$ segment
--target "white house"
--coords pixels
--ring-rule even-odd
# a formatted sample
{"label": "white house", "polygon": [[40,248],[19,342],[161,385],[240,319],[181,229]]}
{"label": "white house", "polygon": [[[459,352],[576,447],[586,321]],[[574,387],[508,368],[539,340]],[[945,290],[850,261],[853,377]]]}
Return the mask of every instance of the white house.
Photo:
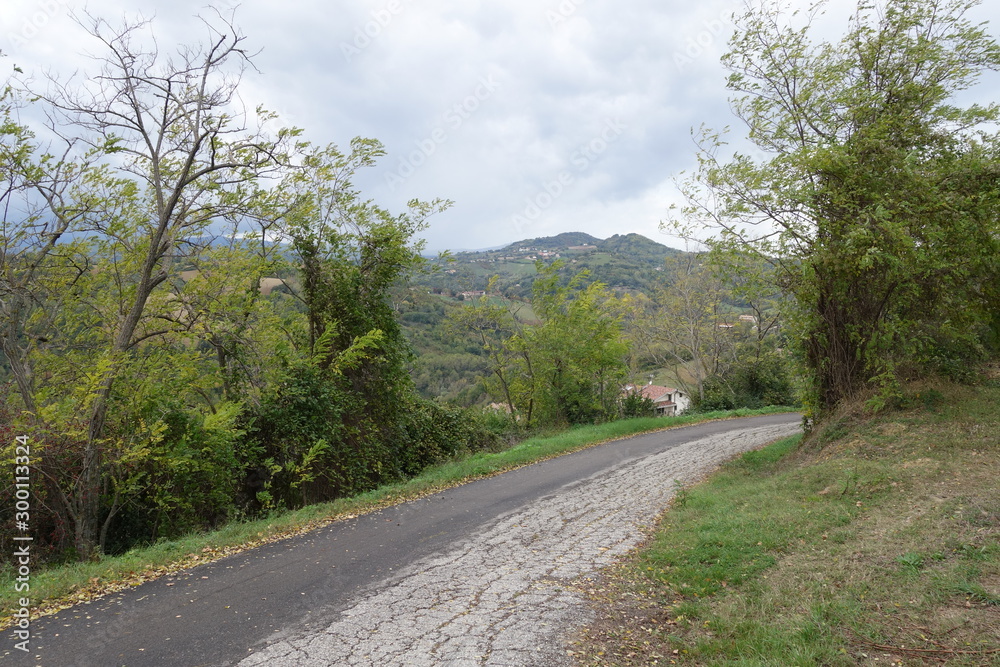
{"label": "white house", "polygon": [[625,387],[625,393],[639,393],[653,402],[657,416],[675,416],[683,413],[690,405],[690,399],[686,393],[679,389],[650,384],[641,386],[629,385]]}

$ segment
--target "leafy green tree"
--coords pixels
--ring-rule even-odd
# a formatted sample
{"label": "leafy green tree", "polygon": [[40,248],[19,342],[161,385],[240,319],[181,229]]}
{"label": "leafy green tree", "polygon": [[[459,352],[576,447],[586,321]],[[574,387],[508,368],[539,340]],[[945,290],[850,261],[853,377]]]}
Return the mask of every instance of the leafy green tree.
{"label": "leafy green tree", "polygon": [[542,323],[523,332],[523,344],[531,351],[534,361],[531,371],[536,380],[538,418],[544,423],[565,424],[590,423],[610,418],[616,414],[626,371],[627,346],[622,338],[621,316],[616,304],[603,283],[595,282],[583,287],[588,275],[585,271],[575,276],[566,285],[562,285],[558,274],[559,262],[540,268],[533,287],[532,306]]}
{"label": "leafy green tree", "polygon": [[[98,265],[77,267],[76,274],[89,283],[78,291],[89,303],[64,310],[65,318],[77,312],[85,318],[62,329],[77,335],[89,328],[88,348],[93,352],[76,392],[78,414],[85,414],[79,477],[68,500],[77,550],[85,558],[97,549],[101,528],[115,512],[104,506],[109,461],[117,459],[116,449],[124,447],[108,430],[109,411],[119,382],[137,358],[137,352],[149,342],[186,332],[188,323],[171,316],[184,308],[171,296],[170,281],[186,260],[204,250],[212,235],[212,225],[243,211],[258,179],[284,168],[289,132],[273,138],[250,126],[248,117],[233,106],[241,72],[248,65],[243,36],[226,20],[205,24],[210,41],[181,50],[172,58],[143,46],[147,23],[137,22],[115,29],[102,20],[90,18],[85,27],[103,50],[90,77],[100,85],[91,87],[78,80],[50,80],[48,86],[33,91],[52,119],[51,131],[76,150],[67,159],[93,152],[106,157],[87,173],[74,205],[86,213],[75,224],[75,234],[91,243],[87,257],[99,257]],[[50,213],[58,220],[64,207],[61,201],[48,199]],[[96,326],[86,325],[86,318],[96,318]],[[75,266],[62,252],[64,265]]]}
{"label": "leafy green tree", "polygon": [[37,410],[35,374],[31,358],[33,353],[53,337],[52,322],[65,295],[89,268],[85,242],[70,239],[87,210],[79,204],[77,195],[85,176],[99,156],[93,151],[86,151],[75,160],[66,157],[74,148],[74,141],[69,140],[49,151],[37,141],[33,132],[14,118],[25,103],[21,93],[6,86],[0,94],[0,208],[3,212],[3,224],[0,230],[0,345],[23,406],[30,415]]}
{"label": "leafy green tree", "polygon": [[408,274],[421,263],[416,235],[447,202],[413,203],[399,216],[362,199],[350,180],[384,153],[377,141],[357,139],[346,156],[334,147],[315,149],[292,128],[269,135],[256,123],[273,117],[260,108],[255,119],[236,100],[241,73],[248,64],[243,35],[226,19],[205,23],[209,41],[168,54],[144,45],[148,23],[125,23],[120,30],[89,16],[85,27],[100,45],[93,87],[77,79],[54,80],[29,93],[50,123],[45,134],[57,138],[45,147],[16,118],[15,98],[6,92],[0,100],[0,201],[5,212],[0,240],[0,341],[15,390],[0,396],[0,411],[33,435],[40,508],[37,520],[47,528],[46,547],[83,558],[207,526],[255,509],[300,505],[352,493],[410,474],[443,457],[498,441],[498,419],[474,417],[417,399],[408,373],[411,353],[397,319]]}
{"label": "leafy green tree", "polygon": [[411,201],[405,213],[395,215],[362,197],[351,182],[358,169],[372,166],[385,150],[376,140],[356,138],[346,154],[333,145],[308,152],[301,167],[290,176],[290,189],[297,193],[298,204],[282,231],[289,238],[301,275],[299,297],[306,307],[310,352],[320,369],[327,369],[350,350],[360,350],[359,343],[367,340],[363,353],[338,369],[349,393],[360,401],[359,408],[346,418],[357,429],[360,439],[403,447],[399,434],[414,390],[407,370],[411,352],[391,302],[392,287],[405,281],[410,271],[420,264],[422,243],[414,236],[426,226],[428,217],[447,208],[451,202],[436,200],[431,202]]}
{"label": "leafy green tree", "polygon": [[520,304],[509,299],[495,294],[497,278],[493,277],[487,286],[486,294],[467,306],[449,315],[452,329],[471,333],[479,343],[488,363],[488,374],[482,380],[488,393],[504,404],[511,415],[521,411],[526,421],[530,423],[534,416],[534,395],[530,352],[522,345],[512,344],[516,336],[521,335],[525,327],[518,317]]}
{"label": "leafy green tree", "polygon": [[965,0],[863,0],[840,41],[813,43],[811,15],[798,28],[768,2],[754,5],[737,19],[737,29],[725,58],[736,115],[747,125],[749,139],[764,155],[757,159],[738,153],[729,161],[722,154],[722,135],[706,130],[701,133],[700,169],[684,186],[691,205],[685,208],[686,223],[706,225],[720,234],[710,244],[756,255],[775,266],[774,281],[795,299],[791,325],[813,379],[810,401],[820,412],[872,388],[880,389],[880,403],[893,395],[902,372],[931,368],[936,357],[974,359],[979,342],[975,336],[988,308],[995,308],[995,264],[998,251],[998,137],[993,126],[1000,112],[996,104],[960,106],[955,97],[973,86],[983,71],[1000,69],[1000,49],[984,27],[965,18],[976,2]]}
{"label": "leafy green tree", "polygon": [[738,345],[734,359],[717,373],[705,379],[703,393],[695,399],[694,404],[697,409],[705,411],[744,408],[757,408],[774,405],[784,406],[796,404],[795,391],[791,377],[788,356],[769,344],[762,345],[754,341]]}
{"label": "leafy green tree", "polygon": [[162,321],[171,321],[190,338],[196,340],[199,353],[214,359],[214,365],[206,368],[205,375],[211,384],[198,390],[210,412],[218,401],[240,401],[256,405],[266,386],[279,380],[282,360],[287,364],[298,357],[306,339],[305,321],[297,301],[288,293],[292,279],[267,289],[263,285],[290,270],[290,263],[272,247],[254,249],[255,241],[234,238],[222,243],[217,241],[186,261],[187,270],[172,278],[166,304],[172,310],[159,316]]}
{"label": "leafy green tree", "polygon": [[557,262],[547,266],[538,264],[538,275],[533,284],[532,308],[539,321],[528,326],[520,324],[509,304],[496,305],[487,296],[455,318],[457,325],[477,333],[489,357],[492,376],[486,386],[527,424],[563,425],[594,422],[617,416],[622,386],[627,370],[626,359],[628,348],[623,339],[620,306],[601,282],[586,284],[589,274],[582,271],[563,285],[559,274],[562,264]]}

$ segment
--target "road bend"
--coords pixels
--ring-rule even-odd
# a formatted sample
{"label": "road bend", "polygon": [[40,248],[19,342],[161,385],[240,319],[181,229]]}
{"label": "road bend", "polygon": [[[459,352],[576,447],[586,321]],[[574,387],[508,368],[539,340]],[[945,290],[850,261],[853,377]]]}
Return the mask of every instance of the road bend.
{"label": "road bend", "polygon": [[14,650],[15,637],[9,633],[0,652],[0,663],[44,667],[344,666],[495,665],[566,665],[568,637],[590,619],[579,582],[634,548],[668,503],[679,483],[690,483],[730,457],[799,431],[801,415],[784,414],[713,422],[642,435],[583,450],[349,520],[166,577],[31,622],[30,653]]}

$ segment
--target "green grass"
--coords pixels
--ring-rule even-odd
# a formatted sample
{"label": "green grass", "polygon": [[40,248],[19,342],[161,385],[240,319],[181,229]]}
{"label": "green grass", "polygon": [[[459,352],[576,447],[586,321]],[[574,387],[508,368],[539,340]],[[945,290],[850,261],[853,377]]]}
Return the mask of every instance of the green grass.
{"label": "green grass", "polygon": [[679,494],[646,548],[610,575],[599,599],[602,618],[586,630],[576,651],[580,665],[632,665],[675,662],[711,665],[801,665],[912,664],[926,659],[956,665],[1000,664],[1000,639],[996,611],[1000,601],[1000,484],[995,473],[1000,466],[1000,389],[940,386],[933,401],[924,401],[927,392],[914,387],[906,409],[876,416],[844,415],[806,439],[790,438],[735,459],[703,483]]}
{"label": "green grass", "polygon": [[480,262],[470,262],[466,264],[476,276],[491,277],[496,274],[518,277],[527,277],[535,275],[538,272],[534,261],[522,260],[520,261],[511,261],[490,263]]}
{"label": "green grass", "polygon": [[[100,594],[138,584],[150,579],[261,544],[304,532],[336,520],[361,514],[448,488],[471,480],[488,476],[598,444],[642,433],[718,419],[785,412],[788,408],[770,408],[761,410],[743,410],[676,417],[633,419],[570,429],[556,434],[530,438],[507,450],[495,453],[479,453],[428,468],[417,477],[406,482],[391,485],[357,496],[279,514],[257,521],[233,523],[217,531],[190,535],[174,541],[166,541],[94,562],[75,563],[41,568],[36,565],[32,573],[30,592],[33,610],[37,613],[45,613]],[[13,567],[8,563],[0,566],[0,628],[9,625],[21,593],[15,593]]]}

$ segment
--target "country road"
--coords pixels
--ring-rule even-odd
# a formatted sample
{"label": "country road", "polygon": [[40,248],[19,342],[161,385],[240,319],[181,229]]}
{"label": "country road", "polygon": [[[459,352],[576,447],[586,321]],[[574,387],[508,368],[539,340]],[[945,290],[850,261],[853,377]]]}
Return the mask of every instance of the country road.
{"label": "country road", "polygon": [[700,424],[617,441],[482,480],[217,561],[34,621],[30,654],[12,650],[13,635],[6,636],[0,659],[4,665],[136,667],[355,665],[558,665],[567,663],[565,639],[589,617],[577,584],[632,549],[666,506],[679,482],[693,481],[729,457],[799,431],[800,415],[787,414]]}

